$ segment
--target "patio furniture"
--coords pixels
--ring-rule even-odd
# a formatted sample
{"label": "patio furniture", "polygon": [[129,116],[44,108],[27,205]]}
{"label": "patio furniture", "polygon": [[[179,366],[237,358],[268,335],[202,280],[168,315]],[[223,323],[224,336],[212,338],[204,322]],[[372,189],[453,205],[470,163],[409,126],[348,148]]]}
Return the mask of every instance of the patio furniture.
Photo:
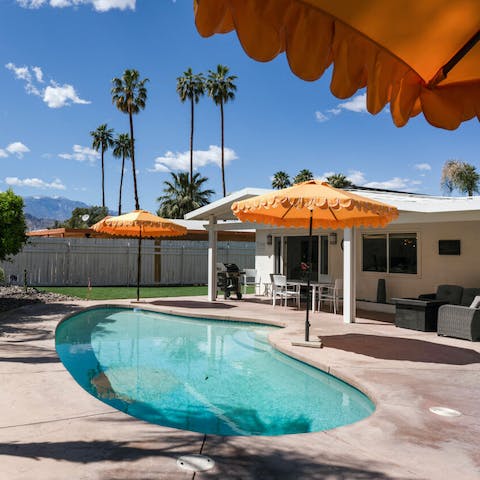
{"label": "patio furniture", "polygon": [[327,284],[322,286],[319,290],[318,309],[320,310],[322,303],[326,302],[333,306],[333,311],[336,315],[339,303],[339,302],[343,301],[343,279],[336,279],[334,283],[329,285]]}
{"label": "patio furniture", "polygon": [[453,337],[473,341],[480,341],[480,308],[475,308],[459,305],[444,305],[440,307],[438,314],[438,335]]}
{"label": "patio furniture", "polygon": [[295,299],[297,304],[297,308],[300,308],[300,285],[288,285],[286,276],[274,274],[272,277],[273,282],[272,289],[273,305],[275,308],[277,298],[281,299],[280,300],[280,306],[283,298],[285,309],[289,299]]}
{"label": "patio furniture", "polygon": [[443,305],[447,304],[447,301],[433,299],[429,300],[416,298],[392,298],[396,305],[395,324],[398,327],[422,331],[436,331],[437,327],[437,317],[439,308]]}
{"label": "patio furniture", "polygon": [[434,300],[443,301],[449,304],[460,304],[462,298],[463,290],[462,286],[454,285],[439,285],[436,293],[426,294],[422,294],[417,298],[424,300]]}
{"label": "patio furniture", "polygon": [[261,278],[257,274],[257,269],[245,269],[242,275],[243,294],[247,294],[247,288],[249,285],[255,287],[255,294],[260,294],[261,284]]}
{"label": "patio furniture", "polygon": [[437,331],[437,325],[439,310],[443,305],[459,305],[467,307],[471,304],[475,296],[480,294],[480,289],[474,288],[466,288],[456,285],[439,285],[436,293],[428,294],[423,294],[416,298],[393,298],[396,304],[395,326],[399,327],[423,331]]}

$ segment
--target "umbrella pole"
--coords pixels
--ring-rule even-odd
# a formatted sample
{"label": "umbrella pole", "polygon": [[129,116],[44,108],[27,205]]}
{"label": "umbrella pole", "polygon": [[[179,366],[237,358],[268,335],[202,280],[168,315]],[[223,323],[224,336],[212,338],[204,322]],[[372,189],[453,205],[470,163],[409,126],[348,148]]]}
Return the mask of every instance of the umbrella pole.
{"label": "umbrella pole", "polygon": [[307,303],[306,308],[305,331],[305,341],[308,342],[309,340],[309,334],[310,324],[309,320],[310,302],[310,288],[311,278],[312,256],[312,211],[310,211],[309,228],[308,250],[307,253],[307,263],[308,267],[307,272]]}
{"label": "umbrella pole", "polygon": [[137,261],[137,301],[139,301],[140,297],[140,288],[141,268],[141,243],[142,239],[141,234],[141,229],[140,227],[139,238],[138,246]]}

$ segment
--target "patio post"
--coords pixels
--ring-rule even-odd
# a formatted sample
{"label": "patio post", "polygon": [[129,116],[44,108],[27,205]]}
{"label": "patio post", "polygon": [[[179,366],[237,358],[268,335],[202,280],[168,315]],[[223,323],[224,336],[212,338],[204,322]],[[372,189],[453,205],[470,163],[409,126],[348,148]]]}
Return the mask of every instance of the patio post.
{"label": "patio post", "polygon": [[354,323],[356,314],[356,280],[355,276],[356,272],[355,247],[355,227],[344,229],[344,237],[343,248],[344,252],[343,267],[344,272],[343,279],[343,317],[344,323]]}
{"label": "patio post", "polygon": [[217,256],[217,232],[215,228],[217,221],[216,217],[213,215],[209,215],[208,233],[208,237],[209,241],[208,248],[208,297],[209,301],[215,301],[217,294],[217,274],[216,270]]}

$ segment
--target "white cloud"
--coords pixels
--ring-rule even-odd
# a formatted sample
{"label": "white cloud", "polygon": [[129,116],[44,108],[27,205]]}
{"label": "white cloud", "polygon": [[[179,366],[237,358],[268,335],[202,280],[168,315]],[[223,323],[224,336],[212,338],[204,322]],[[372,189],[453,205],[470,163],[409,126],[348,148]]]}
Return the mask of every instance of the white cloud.
{"label": "white cloud", "polygon": [[59,108],[70,105],[71,103],[80,104],[89,104],[92,102],[81,99],[77,94],[73,86],[66,84],[61,86],[53,82],[51,86],[47,86],[44,91],[43,98],[44,102],[51,108]]}
{"label": "white cloud", "polygon": [[418,163],[420,164],[415,164],[414,167],[416,170],[425,171],[431,171],[432,169],[431,165],[427,163]]}
{"label": "white cloud", "polygon": [[[190,151],[182,152],[177,152],[167,151],[164,156],[155,158],[154,168],[149,170],[153,172],[164,172],[180,170],[187,171],[190,167]],[[221,147],[214,145],[210,145],[208,150],[194,150],[193,155],[193,164],[195,169],[210,164],[221,165]],[[224,150],[224,157],[225,165],[238,158],[234,150],[226,147]]]}
{"label": "white cloud", "polygon": [[44,181],[38,178],[29,178],[21,179],[17,177],[5,177],[5,183],[11,186],[26,187],[36,188],[43,189],[54,189],[65,190],[66,188],[60,179],[54,179],[54,181],[50,183]]}
{"label": "white cloud", "polygon": [[351,100],[338,104],[336,107],[326,110],[326,114],[320,111],[315,111],[315,116],[317,121],[322,123],[329,120],[332,115],[336,116],[340,114],[345,110],[357,113],[363,113],[367,112],[366,101],[366,93],[365,93],[354,96]]}
{"label": "white cloud", "polygon": [[397,177],[388,180],[382,181],[378,181],[368,182],[362,185],[365,187],[374,188],[386,189],[403,190],[408,190],[410,185],[411,185],[411,181],[408,179]]}
{"label": "white cloud", "polygon": [[358,113],[363,113],[367,112],[366,103],[366,93],[357,95],[350,100],[346,102],[340,103],[334,111],[337,112],[338,109],[342,110],[346,110]]}
{"label": "white cloud", "polygon": [[[350,170],[346,176],[354,185],[363,187],[394,190],[407,191],[413,192],[418,190],[418,186],[422,184],[422,181],[418,180],[413,180],[406,178],[396,177],[382,181],[368,181],[364,172],[356,170]],[[325,172],[322,177],[322,179],[327,179],[325,178],[337,172]]]}
{"label": "white cloud", "polygon": [[73,86],[68,84],[60,85],[52,79],[49,85],[45,88],[41,85],[44,84],[43,73],[42,69],[37,66],[29,67],[25,66],[19,67],[10,62],[4,66],[9,70],[12,71],[16,79],[25,81],[25,88],[26,92],[42,98],[49,108],[59,108],[73,104],[90,104],[91,102],[80,98]]}
{"label": "white cloud", "polygon": [[329,116],[328,118],[326,115],[319,111],[316,111],[315,113],[315,117],[317,121],[321,123],[329,120]]}
{"label": "white cloud", "polygon": [[17,0],[17,2],[22,8],[37,9],[47,5],[48,5],[54,8],[58,8],[75,7],[75,6],[91,4],[96,11],[103,12],[113,9],[126,10],[126,9],[135,10],[136,0]]}
{"label": "white cloud", "polygon": [[35,65],[32,69],[35,75],[36,80],[40,83],[44,83],[43,78],[43,72],[40,67],[35,67]]}
{"label": "white cloud", "polygon": [[5,150],[9,153],[13,155],[15,155],[19,158],[23,158],[24,153],[26,153],[30,152],[30,150],[27,146],[20,142],[13,142],[7,146]]}
{"label": "white cloud", "polygon": [[62,153],[58,155],[60,158],[82,162],[88,161],[92,164],[96,162],[96,160],[100,158],[100,153],[95,150],[88,147],[84,147],[80,145],[73,145],[73,153]]}
{"label": "white cloud", "polygon": [[354,170],[350,170],[347,176],[348,181],[349,180],[355,185],[361,186],[365,184],[366,182],[365,176],[363,172]]}
{"label": "white cloud", "polygon": [[8,157],[8,153],[3,149],[0,149],[0,158],[4,158]]}

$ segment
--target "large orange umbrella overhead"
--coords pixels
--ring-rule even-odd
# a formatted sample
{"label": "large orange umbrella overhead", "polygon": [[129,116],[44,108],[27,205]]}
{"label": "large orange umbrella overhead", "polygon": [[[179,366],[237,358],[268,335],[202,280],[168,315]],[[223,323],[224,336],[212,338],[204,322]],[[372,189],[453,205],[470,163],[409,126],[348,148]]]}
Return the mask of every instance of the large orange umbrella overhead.
{"label": "large orange umbrella overhead", "polygon": [[[355,226],[374,227],[380,227],[384,226],[398,217],[398,211],[396,207],[360,196],[345,190],[333,188],[327,183],[315,180],[311,180],[291,187],[233,203],[231,208],[234,214],[242,221],[248,221],[284,227],[309,228],[308,257],[307,264],[311,266],[312,250],[312,228],[351,228]],[[305,341],[309,341],[310,276],[311,270],[307,269],[307,301],[305,325]]]}
{"label": "large orange umbrella overhead", "polygon": [[187,228],[177,224],[170,220],[159,217],[145,210],[136,210],[120,216],[108,216],[95,224],[91,228],[96,231],[110,234],[111,235],[127,237],[134,237],[139,239],[138,247],[137,266],[137,302],[139,299],[139,291],[141,271],[141,238],[181,236],[187,234]]}
{"label": "large orange umbrella overhead", "polygon": [[440,128],[455,129],[463,122],[476,116],[480,120],[480,0],[474,0],[202,0],[194,0],[196,27],[203,37],[235,30],[246,53],[258,61],[269,61],[285,51],[291,70],[300,78],[311,81],[319,78],[329,66],[333,65],[331,88],[333,94],[342,99],[350,97],[359,89],[367,87],[367,107],[370,113],[377,114],[388,104],[396,126],[404,126],[410,118],[422,112],[429,123]]}

